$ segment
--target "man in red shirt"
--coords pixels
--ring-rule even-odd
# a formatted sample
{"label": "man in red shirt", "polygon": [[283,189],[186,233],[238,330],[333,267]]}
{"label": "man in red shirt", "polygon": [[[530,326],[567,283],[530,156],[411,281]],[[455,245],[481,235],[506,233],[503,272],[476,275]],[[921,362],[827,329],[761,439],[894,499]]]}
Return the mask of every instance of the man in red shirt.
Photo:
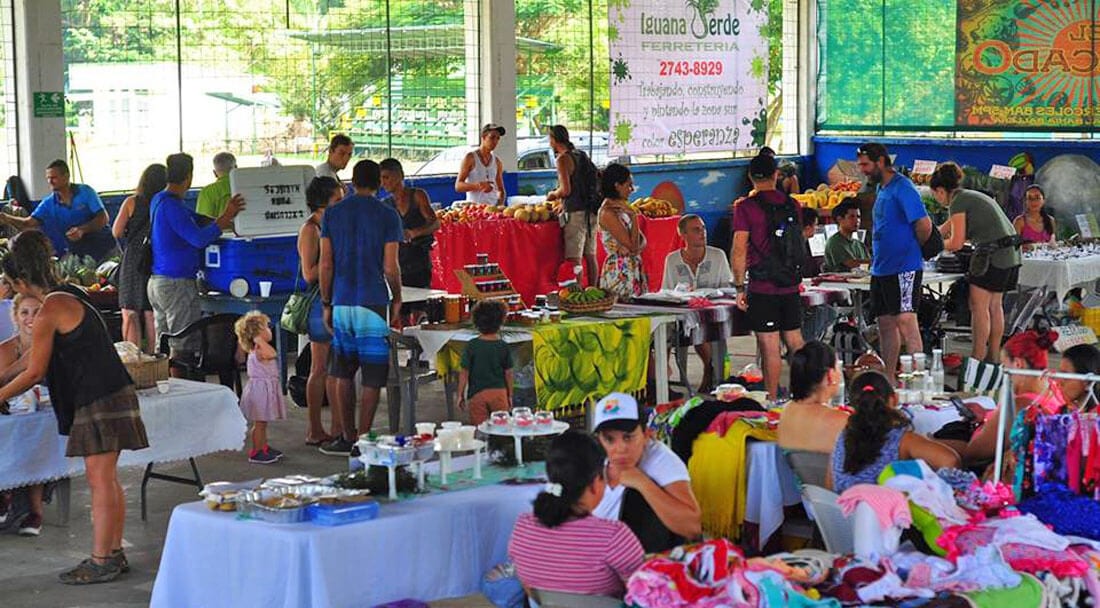
{"label": "man in red shirt", "polygon": [[756,194],[743,200],[734,210],[731,264],[739,309],[746,312],[756,339],[763,366],[764,383],[770,400],[776,397],[781,369],[780,338],[785,343],[789,352],[795,352],[803,346],[801,331],[803,315],[799,289],[801,278],[801,256],[789,260],[779,251],[773,251],[773,243],[778,239],[795,238],[789,231],[802,235],[801,209],[797,202],[776,189],[778,170],[774,156],[759,155],[750,161],[749,172]]}

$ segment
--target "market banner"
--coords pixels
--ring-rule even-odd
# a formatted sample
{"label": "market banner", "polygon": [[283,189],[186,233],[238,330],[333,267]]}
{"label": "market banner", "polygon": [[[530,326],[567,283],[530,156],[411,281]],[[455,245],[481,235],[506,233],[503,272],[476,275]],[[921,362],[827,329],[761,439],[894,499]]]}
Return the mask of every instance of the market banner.
{"label": "market banner", "polygon": [[611,73],[610,102],[611,155],[644,155],[710,151],[743,150],[763,146],[765,133],[768,65],[768,41],[762,32],[767,24],[767,3],[760,0],[692,0],[670,3],[663,0],[609,0],[609,25]]}
{"label": "market banner", "polygon": [[1098,47],[1100,40],[1100,4],[1092,0],[1063,0],[1059,2],[1039,2],[1031,0],[969,0],[957,4],[956,73],[956,125],[961,127],[1056,130],[1079,130],[1094,127],[1100,101]]}
{"label": "market banner", "polygon": [[532,328],[535,390],[539,408],[554,410],[583,403],[588,400],[597,400],[607,394],[616,391],[631,393],[643,390],[646,385],[650,341],[650,321],[647,316],[613,321],[568,320],[560,324],[539,325]]}

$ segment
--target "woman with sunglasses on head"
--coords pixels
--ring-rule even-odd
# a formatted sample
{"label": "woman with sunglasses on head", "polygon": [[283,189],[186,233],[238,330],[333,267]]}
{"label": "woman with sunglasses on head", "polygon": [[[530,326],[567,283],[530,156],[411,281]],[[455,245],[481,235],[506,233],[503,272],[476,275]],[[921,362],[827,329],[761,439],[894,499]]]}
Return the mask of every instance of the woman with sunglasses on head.
{"label": "woman with sunglasses on head", "polygon": [[1045,207],[1045,193],[1039,185],[1033,184],[1025,190],[1025,212],[1014,219],[1012,224],[1025,245],[1054,243],[1056,239],[1056,222],[1054,218]]}
{"label": "woman with sunglasses on head", "polygon": [[857,484],[865,483],[877,485],[879,476],[888,465],[898,460],[922,459],[933,469],[959,466],[959,455],[948,446],[913,432],[908,418],[898,410],[898,397],[887,378],[879,372],[869,371],[858,375],[851,384],[849,401],[854,410],[845,428],[837,439],[833,452],[828,482],[838,494]]}
{"label": "woman with sunglasses on head", "polygon": [[509,545],[509,554],[515,566],[517,576],[527,590],[535,589],[592,595],[622,597],[627,579],[645,561],[642,546],[627,526],[621,522],[603,519],[592,515],[607,489],[604,474],[606,455],[595,439],[583,433],[568,431],[552,441],[546,461],[547,486],[535,499],[533,513],[522,514],[516,522]]}
{"label": "woman with sunglasses on head", "polygon": [[0,388],[0,402],[9,400],[47,378],[60,435],[67,435],[66,457],[83,457],[92,500],[93,549],[91,557],[59,576],[65,584],[85,584],[111,581],[130,568],[121,546],[125,516],[125,498],[117,476],[117,462],[121,450],[138,450],[149,446],[132,380],[116,352],[103,320],[94,308],[59,285],[50,257],[49,241],[38,231],[28,231],[13,239],[11,251],[0,263],[5,278],[18,293],[38,299],[44,303],[34,322],[31,346],[26,369],[15,378]]}

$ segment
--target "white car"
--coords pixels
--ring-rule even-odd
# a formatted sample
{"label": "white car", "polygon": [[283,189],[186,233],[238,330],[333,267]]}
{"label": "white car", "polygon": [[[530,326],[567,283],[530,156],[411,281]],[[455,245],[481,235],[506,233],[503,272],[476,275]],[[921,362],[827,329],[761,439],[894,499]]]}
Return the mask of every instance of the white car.
{"label": "white car", "polygon": [[[549,145],[548,136],[540,137],[522,137],[517,139],[517,170],[546,170],[556,168],[555,157]],[[466,154],[473,150],[474,146],[455,146],[439,153],[415,171],[414,175],[457,175]],[[608,150],[608,136],[604,133],[595,134],[590,148],[589,143],[590,137],[587,133],[574,136],[573,141],[575,146],[589,154],[595,165],[602,167],[609,163]]]}

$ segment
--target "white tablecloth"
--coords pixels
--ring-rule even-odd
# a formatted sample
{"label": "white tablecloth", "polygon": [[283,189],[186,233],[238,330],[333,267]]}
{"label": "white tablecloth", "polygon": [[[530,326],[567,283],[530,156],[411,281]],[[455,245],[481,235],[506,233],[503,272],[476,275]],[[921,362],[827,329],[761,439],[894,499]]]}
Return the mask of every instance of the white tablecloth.
{"label": "white tablecloth", "polygon": [[[141,413],[151,447],[143,450],[121,452],[119,467],[144,466],[148,464],[176,461],[224,450],[238,450],[243,447],[247,424],[239,408],[237,398],[233,391],[222,385],[172,379],[169,393],[159,394],[155,388],[138,391]],[[0,490],[81,474],[85,471],[83,459],[64,457],[66,438],[58,435],[56,417],[51,407],[31,414],[0,416],[0,453],[5,455],[0,462]]]}
{"label": "white tablecloth", "polygon": [[1019,274],[1019,285],[1033,287],[1047,287],[1056,293],[1060,301],[1069,290],[1077,286],[1088,285],[1100,278],[1100,255],[1092,255],[1069,259],[1056,260],[1034,259],[1024,259]]}
{"label": "white tablecloth", "polygon": [[494,485],[382,505],[379,519],[333,527],[237,520],[233,513],[211,512],[201,503],[188,503],[174,508],[152,596],[152,607],[229,606],[236,608],[368,607],[406,597],[427,601],[476,593],[480,579],[488,569],[506,559],[507,546],[516,517],[528,510],[541,485],[513,486]]}
{"label": "white tablecloth", "polygon": [[746,443],[748,475],[747,483],[745,520],[759,525],[759,547],[763,547],[774,533],[779,530],[784,520],[784,507],[801,503],[801,498],[796,478],[776,442],[751,440]]}

